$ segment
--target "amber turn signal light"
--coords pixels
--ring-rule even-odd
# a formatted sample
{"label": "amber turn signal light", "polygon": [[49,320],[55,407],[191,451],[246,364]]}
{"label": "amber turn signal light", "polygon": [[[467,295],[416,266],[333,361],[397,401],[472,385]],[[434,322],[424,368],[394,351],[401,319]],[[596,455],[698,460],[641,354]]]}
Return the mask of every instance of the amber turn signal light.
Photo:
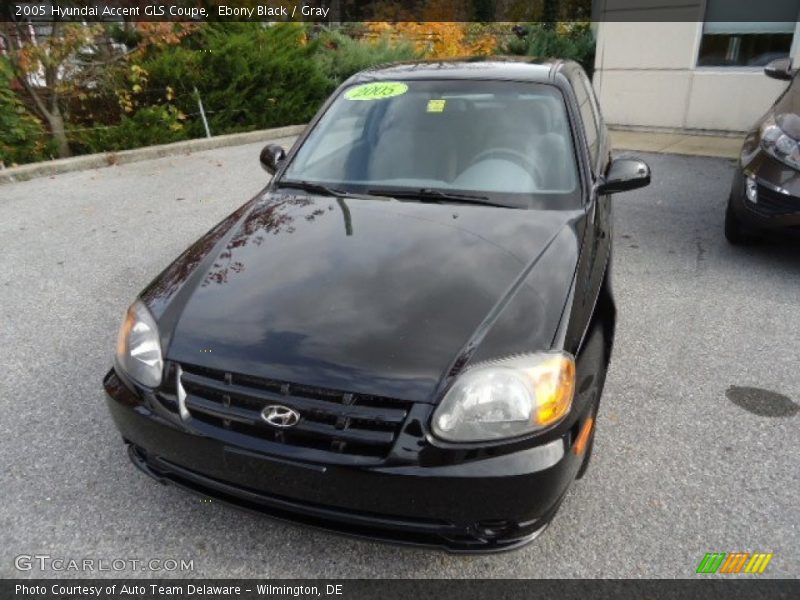
{"label": "amber turn signal light", "polygon": [[590,416],[584,423],[573,447],[574,452],[578,455],[583,454],[589,441],[594,422],[594,418]]}

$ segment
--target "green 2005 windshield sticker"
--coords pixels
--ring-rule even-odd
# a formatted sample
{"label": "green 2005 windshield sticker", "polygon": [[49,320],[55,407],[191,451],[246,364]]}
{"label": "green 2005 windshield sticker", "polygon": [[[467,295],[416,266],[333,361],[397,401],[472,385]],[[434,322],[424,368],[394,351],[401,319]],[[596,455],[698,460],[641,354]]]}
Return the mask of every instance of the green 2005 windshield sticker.
{"label": "green 2005 windshield sticker", "polygon": [[401,95],[407,92],[408,87],[405,83],[397,82],[376,82],[356,86],[346,91],[344,95],[347,100],[358,100],[362,101],[369,100],[378,100]]}

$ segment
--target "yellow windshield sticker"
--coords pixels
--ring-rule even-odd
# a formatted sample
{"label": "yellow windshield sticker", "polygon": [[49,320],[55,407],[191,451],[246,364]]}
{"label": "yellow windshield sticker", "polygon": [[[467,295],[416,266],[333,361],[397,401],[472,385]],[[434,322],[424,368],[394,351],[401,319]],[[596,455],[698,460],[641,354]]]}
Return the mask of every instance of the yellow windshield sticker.
{"label": "yellow windshield sticker", "polygon": [[442,99],[438,99],[434,100],[429,100],[427,106],[427,112],[434,112],[439,113],[443,112],[446,104],[446,100]]}
{"label": "yellow windshield sticker", "polygon": [[376,82],[360,85],[352,88],[346,91],[344,95],[347,100],[378,100],[401,95],[407,92],[408,87],[405,83],[397,82]]}

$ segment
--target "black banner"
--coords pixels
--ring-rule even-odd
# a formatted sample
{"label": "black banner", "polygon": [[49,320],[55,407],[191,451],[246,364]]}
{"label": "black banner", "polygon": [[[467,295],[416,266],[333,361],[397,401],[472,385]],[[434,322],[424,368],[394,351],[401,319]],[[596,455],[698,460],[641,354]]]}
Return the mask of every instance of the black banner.
{"label": "black banner", "polygon": [[[709,9],[705,0],[406,0],[399,2],[388,0],[43,0],[17,1],[4,1],[0,21],[64,21],[81,22],[126,21],[203,22],[226,21],[299,21],[321,23],[385,21],[445,22],[522,22],[595,21],[704,21]],[[722,5],[715,4],[713,18],[727,22],[796,22],[798,15],[797,2],[728,0]]]}
{"label": "black banner", "polygon": [[192,580],[0,580],[0,597],[4,600],[185,600],[193,599],[234,600],[286,600],[322,598],[326,600],[384,600],[405,599],[468,600],[487,599],[496,600],[531,599],[585,600],[593,599],[629,600],[724,600],[793,599],[800,596],[800,582],[796,580],[763,580],[757,577],[705,580],[700,576],[695,580],[409,580]]}

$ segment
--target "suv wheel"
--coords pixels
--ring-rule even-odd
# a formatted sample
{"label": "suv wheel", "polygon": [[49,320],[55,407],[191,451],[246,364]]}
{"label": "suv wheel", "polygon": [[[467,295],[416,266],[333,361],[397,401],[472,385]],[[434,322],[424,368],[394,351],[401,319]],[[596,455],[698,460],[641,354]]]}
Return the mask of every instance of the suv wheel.
{"label": "suv wheel", "polygon": [[733,210],[731,201],[729,200],[725,218],[725,226],[724,230],[727,241],[733,245],[741,245],[750,243],[756,241],[758,236],[747,230],[746,228],[738,218]]}

